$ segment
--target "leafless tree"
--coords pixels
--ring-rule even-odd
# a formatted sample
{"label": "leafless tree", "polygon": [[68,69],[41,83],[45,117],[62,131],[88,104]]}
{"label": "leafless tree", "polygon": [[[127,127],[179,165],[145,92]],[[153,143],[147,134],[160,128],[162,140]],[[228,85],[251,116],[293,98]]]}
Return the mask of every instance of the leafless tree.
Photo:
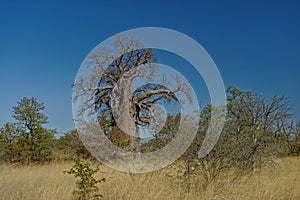
{"label": "leafless tree", "polygon": [[[242,91],[232,86],[227,89],[228,95],[228,99],[226,120],[224,128],[216,144],[210,153],[203,158],[199,158],[197,153],[201,147],[207,131],[211,117],[211,110],[215,108],[210,105],[205,106],[200,113],[199,129],[197,135],[189,149],[181,157],[185,165],[185,173],[188,178],[195,173],[201,172],[205,180],[204,186],[213,181],[222,171],[231,167],[236,167],[242,169],[246,172],[267,163],[273,166],[272,157],[278,155],[277,149],[280,143],[291,152],[299,152],[299,146],[295,145],[299,143],[299,130],[300,124],[297,125],[288,123],[291,116],[288,99],[282,96],[275,96],[269,100],[266,99],[261,96],[251,92]],[[278,144],[274,144],[274,138],[278,137]],[[293,141],[290,137],[293,136]]]}
{"label": "leafless tree", "polygon": [[[136,152],[140,152],[140,138],[139,127],[149,124],[151,121],[155,121],[153,105],[160,101],[170,102],[177,101],[176,92],[183,92],[189,96],[189,91],[184,81],[177,76],[172,77],[175,84],[173,89],[163,86],[166,80],[162,77],[160,83],[149,83],[160,75],[156,74],[158,67],[155,63],[156,59],[152,50],[143,48],[142,43],[137,39],[132,36],[126,35],[115,35],[114,40],[112,44],[112,48],[100,48],[95,51],[87,58],[86,62],[92,72],[90,76],[77,79],[74,85],[74,89],[76,93],[74,100],[83,96],[88,96],[81,110],[82,113],[91,108],[95,109],[98,116],[99,122],[104,130],[108,134],[114,131],[121,131],[130,135],[130,144],[128,149]],[[131,87],[135,80],[144,79],[150,82],[137,88],[135,91],[131,92]]]}

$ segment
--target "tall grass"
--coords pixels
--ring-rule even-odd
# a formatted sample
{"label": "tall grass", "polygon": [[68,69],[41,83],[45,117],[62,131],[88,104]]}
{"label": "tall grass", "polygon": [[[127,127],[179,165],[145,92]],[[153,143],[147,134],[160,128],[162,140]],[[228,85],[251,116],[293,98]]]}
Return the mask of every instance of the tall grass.
{"label": "tall grass", "polygon": [[[100,192],[105,197],[102,199],[128,199],[132,200],[149,199],[198,199],[216,199],[280,199],[284,200],[289,199],[300,199],[300,158],[298,157],[276,159],[277,164],[276,168],[265,167],[252,173],[243,175],[238,171],[233,169],[223,174],[217,179],[210,184],[203,187],[203,181],[202,177],[193,177],[191,181],[191,186],[188,191],[186,186],[186,180],[182,179],[178,171],[171,167],[165,169],[157,172],[146,174],[137,174],[133,175],[119,172],[101,165],[100,170],[97,175],[100,178],[106,178],[106,182],[99,185]],[[47,165],[19,167],[2,165],[0,168],[0,199],[7,200],[7,199],[50,200],[57,200],[72,199],[72,192],[75,188],[75,180],[72,176],[64,175],[62,171],[70,169],[72,163],[55,163]]]}

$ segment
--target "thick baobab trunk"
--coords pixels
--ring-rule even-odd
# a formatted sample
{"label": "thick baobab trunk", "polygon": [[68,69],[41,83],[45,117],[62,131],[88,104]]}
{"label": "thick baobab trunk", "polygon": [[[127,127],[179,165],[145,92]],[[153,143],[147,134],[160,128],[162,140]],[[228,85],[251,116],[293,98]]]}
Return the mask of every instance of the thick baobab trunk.
{"label": "thick baobab trunk", "polygon": [[140,139],[139,129],[138,125],[135,125],[134,135],[131,136],[131,144],[133,148],[133,151],[138,152],[142,151],[141,150],[141,146]]}
{"label": "thick baobab trunk", "polygon": [[131,96],[130,87],[132,82],[132,78],[126,78],[126,74],[118,82],[118,86],[115,90],[115,97],[113,100],[114,104],[113,109],[113,114],[119,128],[124,132],[129,135],[130,135],[131,145],[130,145],[132,150],[136,152],[140,152],[140,138],[139,129],[138,125],[136,125],[133,108],[132,109],[133,104]]}

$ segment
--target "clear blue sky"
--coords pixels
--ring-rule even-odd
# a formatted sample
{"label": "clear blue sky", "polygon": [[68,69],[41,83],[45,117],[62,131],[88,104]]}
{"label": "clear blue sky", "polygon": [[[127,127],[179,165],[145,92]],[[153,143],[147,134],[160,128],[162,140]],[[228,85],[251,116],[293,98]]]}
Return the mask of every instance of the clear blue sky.
{"label": "clear blue sky", "polygon": [[204,4],[200,1],[104,1],[81,1],[66,1],[42,3],[38,1],[32,2],[27,1],[16,3],[7,0],[0,2],[0,125],[11,120],[12,108],[22,97],[37,97],[39,101],[45,103],[46,108],[45,113],[49,118],[49,128],[56,128],[60,131],[66,131],[74,128],[71,106],[71,85],[74,81],[76,73],[86,55],[99,43],[111,35],[133,28],[150,26],[170,28],[184,33],[198,41],[208,52],[216,63],[223,77],[225,86],[234,85],[244,90],[250,90],[268,97],[276,94],[289,96],[298,120],[300,116],[300,6],[300,2],[292,1],[224,1],[208,1]]}

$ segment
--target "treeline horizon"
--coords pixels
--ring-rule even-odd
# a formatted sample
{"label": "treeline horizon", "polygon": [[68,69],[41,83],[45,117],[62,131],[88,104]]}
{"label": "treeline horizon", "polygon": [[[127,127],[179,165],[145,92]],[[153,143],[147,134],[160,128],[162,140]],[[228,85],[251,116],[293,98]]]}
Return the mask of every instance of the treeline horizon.
{"label": "treeline horizon", "polygon": [[[299,156],[300,152],[300,121],[294,122],[292,118],[293,114],[287,98],[283,96],[275,96],[269,100],[261,96],[249,91],[242,91],[230,85],[226,90],[227,94],[227,109],[225,125],[217,143],[211,152],[205,158],[199,158],[197,154],[204,139],[210,118],[211,110],[214,108],[209,104],[201,110],[200,114],[199,128],[196,136],[192,144],[186,152],[180,158],[186,166],[187,171],[187,175],[193,174],[195,169],[200,168],[205,175],[208,181],[214,178],[223,170],[232,167],[237,167],[243,169],[253,169],[266,163],[270,163],[274,157],[289,156]],[[48,118],[42,113],[45,108],[44,103],[39,103],[35,97],[30,98],[24,97],[13,108],[13,114],[14,122],[9,122],[3,125],[0,129],[0,163],[14,163],[25,165],[36,163],[42,164],[54,161],[71,160],[77,158],[95,160],[91,154],[86,150],[79,137],[77,130],[72,130],[65,133],[59,137],[54,137],[59,133],[54,129],[48,129],[44,127],[48,122]],[[141,144],[141,152],[149,152],[157,150],[168,144],[176,134],[180,120],[180,115],[168,115],[165,125],[162,130],[151,139]],[[99,123],[106,131],[105,133],[112,143],[123,149],[127,149],[132,140],[114,124],[99,118]]]}

